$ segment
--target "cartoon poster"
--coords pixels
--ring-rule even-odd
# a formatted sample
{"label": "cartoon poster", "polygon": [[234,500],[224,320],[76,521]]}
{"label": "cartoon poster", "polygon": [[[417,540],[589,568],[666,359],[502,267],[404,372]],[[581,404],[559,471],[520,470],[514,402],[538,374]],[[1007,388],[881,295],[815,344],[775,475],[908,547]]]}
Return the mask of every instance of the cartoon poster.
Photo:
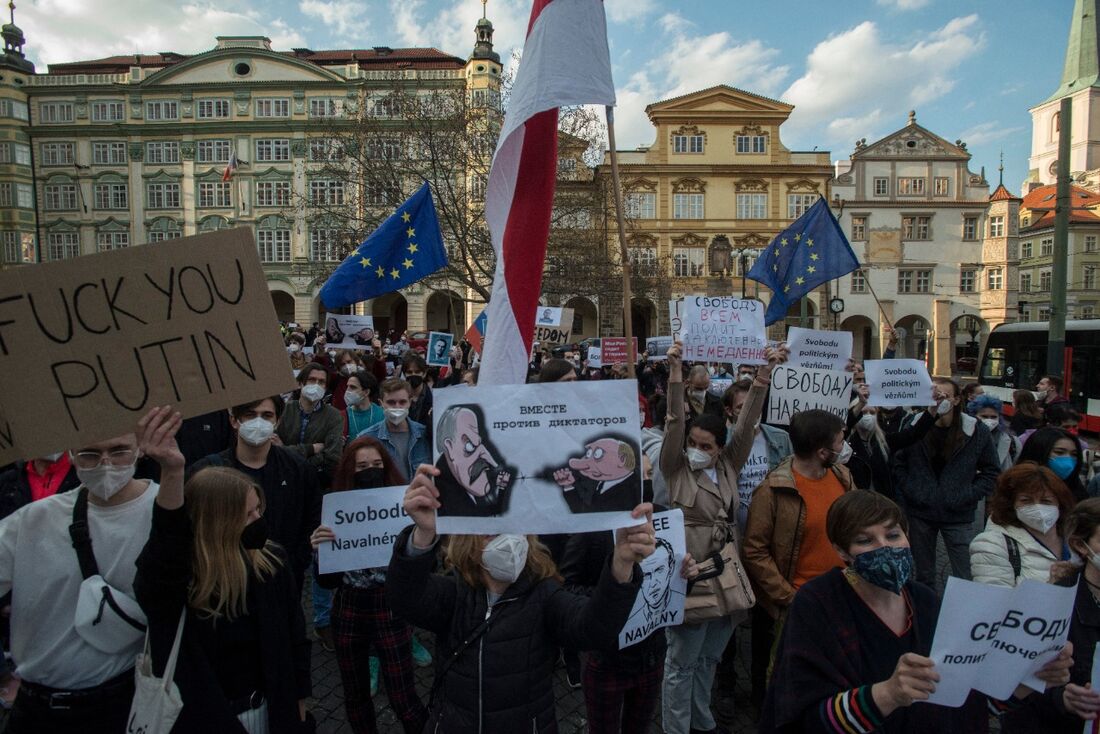
{"label": "cartoon poster", "polygon": [[621,649],[644,640],[657,629],[683,623],[687,582],[680,573],[686,551],[686,547],[683,514],[680,509],[653,514],[653,522],[656,533],[656,546],[654,553],[639,563],[643,576],[642,584],[630,615],[619,636],[619,645]]}
{"label": "cartoon poster", "polygon": [[435,482],[442,506],[438,511],[438,529],[441,534],[562,533],[612,529],[636,524],[628,512],[641,502],[641,458],[636,382],[632,380],[486,386],[440,389],[433,393],[433,460],[440,473]]}
{"label": "cartoon poster", "polygon": [[453,343],[453,335],[448,333],[430,332],[427,346],[426,359],[428,366],[436,366],[445,367],[450,366],[450,354]]}
{"label": "cartoon poster", "polygon": [[327,346],[341,348],[370,347],[375,336],[373,317],[369,315],[353,315],[326,313],[323,333]]}

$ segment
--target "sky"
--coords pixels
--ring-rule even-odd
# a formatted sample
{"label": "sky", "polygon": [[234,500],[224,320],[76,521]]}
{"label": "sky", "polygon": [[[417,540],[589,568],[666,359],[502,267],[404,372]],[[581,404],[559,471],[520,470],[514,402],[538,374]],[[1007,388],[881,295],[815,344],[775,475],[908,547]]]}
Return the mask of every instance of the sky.
{"label": "sky", "polygon": [[[1006,185],[1016,193],[1027,173],[1031,128],[1029,108],[1045,100],[1059,85],[1074,0],[800,0],[761,3],[756,0],[605,0],[613,70],[617,91],[616,132],[621,150],[652,143],[654,132],[643,110],[650,103],[723,83],[794,104],[796,109],[782,129],[782,141],[793,150],[829,150],[834,160],[848,158],[857,139],[876,140],[904,126],[911,108],[920,124],[952,142],[962,138],[972,154],[971,171],[983,168],[994,187],[1003,149]],[[464,58],[473,48],[473,27],[483,8],[478,0],[20,0],[15,20],[25,31],[28,55],[38,66],[119,54],[167,52],[194,53],[212,49],[216,35],[267,35],[276,49],[431,46]],[[496,50],[506,59],[522,44],[532,0],[488,0],[488,17],[494,22]]]}

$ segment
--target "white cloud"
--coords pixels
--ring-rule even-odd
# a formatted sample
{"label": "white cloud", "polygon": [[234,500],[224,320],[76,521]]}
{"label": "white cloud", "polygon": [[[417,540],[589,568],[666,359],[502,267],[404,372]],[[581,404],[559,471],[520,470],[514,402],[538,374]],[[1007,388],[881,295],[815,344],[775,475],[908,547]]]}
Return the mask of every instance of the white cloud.
{"label": "white cloud", "polygon": [[653,13],[657,10],[657,0],[605,0],[605,8],[609,21],[616,23],[630,23],[640,21]]}
{"label": "white cloud", "polygon": [[959,67],[981,50],[985,42],[977,14],[954,19],[922,40],[905,44],[891,43],[884,39],[875,23],[868,21],[820,42],[808,56],[806,72],[789,86],[781,98],[797,106],[785,131],[796,140],[825,127],[825,140],[815,139],[818,143],[847,146],[858,137],[872,139],[884,130],[878,129],[893,119],[900,128],[908,111],[943,97],[954,88]]}
{"label": "white cloud", "polygon": [[[391,0],[390,9],[393,29],[396,33],[394,45],[431,46],[463,58],[472,51],[475,41],[475,26],[482,13],[482,4],[463,0],[433,0],[427,4],[422,0]],[[493,22],[495,49],[504,61],[511,53],[513,48],[508,43],[518,43],[520,48],[526,35],[530,9],[530,0],[495,0],[489,7],[489,19]]]}
{"label": "white cloud", "polygon": [[901,11],[910,10],[915,10],[920,9],[930,4],[931,0],[877,0],[878,5],[891,7]]}
{"label": "white cloud", "polygon": [[351,39],[365,35],[368,24],[365,12],[366,5],[358,0],[301,0],[298,7],[301,12],[308,17],[316,18],[328,26],[335,36],[347,39]]}
{"label": "white cloud", "polygon": [[282,49],[306,45],[303,35],[269,10],[262,11],[252,6],[252,0],[202,1],[180,3],[169,0],[112,0],[109,10],[99,3],[76,0],[40,0],[33,4],[20,5],[16,19],[28,37],[28,53],[43,72],[45,64],[100,58],[113,55],[165,51],[192,53],[213,49],[216,35],[264,35],[270,37],[275,48]]}
{"label": "white cloud", "polygon": [[962,132],[958,137],[970,147],[983,145],[997,141],[1025,130],[1024,126],[1008,127],[1002,127],[999,123],[990,121],[975,125]]}

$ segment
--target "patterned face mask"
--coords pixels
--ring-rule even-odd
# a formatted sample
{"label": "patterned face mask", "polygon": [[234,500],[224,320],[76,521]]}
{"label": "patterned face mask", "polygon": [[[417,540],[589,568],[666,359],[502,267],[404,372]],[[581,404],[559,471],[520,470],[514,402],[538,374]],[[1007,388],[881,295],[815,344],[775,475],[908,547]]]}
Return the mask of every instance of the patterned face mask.
{"label": "patterned face mask", "polygon": [[911,577],[913,564],[912,550],[908,547],[883,546],[854,556],[850,565],[853,571],[865,581],[896,594],[900,594],[901,590]]}

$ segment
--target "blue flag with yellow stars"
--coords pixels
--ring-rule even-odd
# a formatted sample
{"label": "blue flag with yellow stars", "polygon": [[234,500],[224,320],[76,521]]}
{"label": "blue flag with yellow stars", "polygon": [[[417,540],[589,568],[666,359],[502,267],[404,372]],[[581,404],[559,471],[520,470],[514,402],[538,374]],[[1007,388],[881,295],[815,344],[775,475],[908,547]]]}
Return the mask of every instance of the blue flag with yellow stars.
{"label": "blue flag with yellow stars", "polygon": [[765,323],[769,325],[786,317],[790,305],[827,281],[851,273],[861,266],[824,197],[820,199],[771,242],[747,274],[748,278],[765,284],[774,291],[765,316]]}
{"label": "blue flag with yellow stars", "polygon": [[446,266],[448,262],[429,185],[426,181],[423,186],[375,230],[331,275],[320,291],[320,296],[326,308],[335,309],[380,296],[412,284]]}

